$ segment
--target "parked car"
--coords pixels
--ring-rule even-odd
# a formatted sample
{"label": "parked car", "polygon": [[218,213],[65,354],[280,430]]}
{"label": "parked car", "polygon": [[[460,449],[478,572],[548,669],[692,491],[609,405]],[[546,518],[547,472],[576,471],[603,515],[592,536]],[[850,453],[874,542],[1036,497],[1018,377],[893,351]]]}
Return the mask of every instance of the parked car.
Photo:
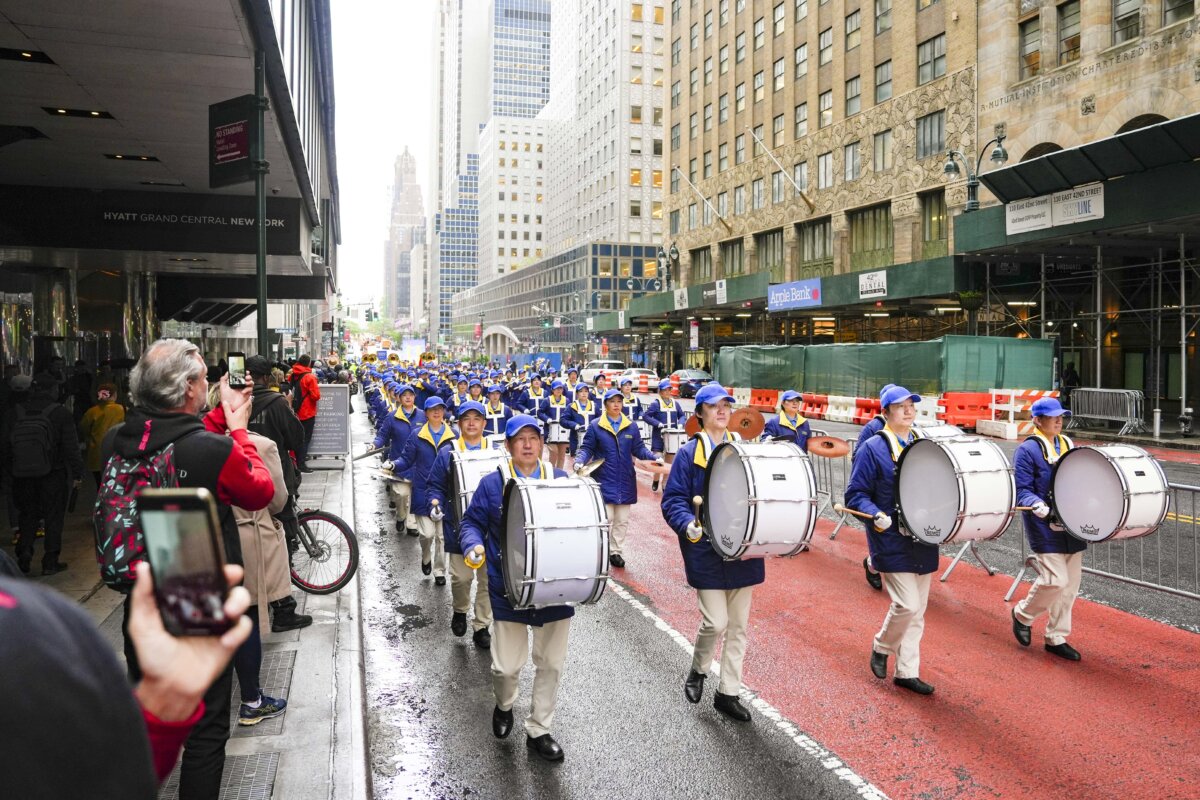
{"label": "parked car", "polygon": [[613,382],[614,386],[619,387],[622,381],[626,378],[632,379],[634,391],[638,391],[641,384],[642,376],[645,376],[648,391],[653,392],[657,391],[658,376],[653,370],[642,368],[631,368],[626,370],[616,377]]}
{"label": "parked car", "polygon": [[580,380],[590,385],[595,385],[597,377],[602,374],[613,378],[625,371],[625,364],[617,360],[600,359],[588,362],[580,373]]}
{"label": "parked car", "polygon": [[714,380],[713,376],[703,370],[693,369],[683,369],[672,373],[671,377],[679,376],[679,397],[693,398],[701,387]]}

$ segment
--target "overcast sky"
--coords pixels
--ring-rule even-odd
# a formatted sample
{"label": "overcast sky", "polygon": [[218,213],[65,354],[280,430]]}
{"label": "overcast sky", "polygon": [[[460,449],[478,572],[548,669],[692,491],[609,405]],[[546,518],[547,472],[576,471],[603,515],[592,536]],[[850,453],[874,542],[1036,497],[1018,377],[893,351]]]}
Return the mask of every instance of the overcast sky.
{"label": "overcast sky", "polygon": [[417,176],[427,203],[429,195],[427,183],[431,107],[430,68],[434,0],[337,0],[331,3],[335,86],[337,162],[341,204],[342,237],[338,255],[340,285],[344,303],[365,302],[382,297],[382,256],[390,205],[389,193],[395,157],[407,146],[417,159]]}

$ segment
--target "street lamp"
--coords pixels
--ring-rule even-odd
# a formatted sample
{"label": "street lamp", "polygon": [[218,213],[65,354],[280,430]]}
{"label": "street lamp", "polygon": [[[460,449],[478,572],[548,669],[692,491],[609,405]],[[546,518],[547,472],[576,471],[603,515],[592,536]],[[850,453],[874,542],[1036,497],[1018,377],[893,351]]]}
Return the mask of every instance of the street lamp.
{"label": "street lamp", "polygon": [[1008,159],[1008,154],[1002,144],[1006,136],[998,135],[986,144],[980,152],[973,172],[968,157],[960,151],[952,149],[947,151],[946,161],[943,168],[943,175],[948,179],[957,178],[960,174],[960,168],[957,161],[961,161],[967,172],[967,200],[965,205],[964,212],[971,212],[979,209],[978,190],[980,184],[978,176],[982,163],[984,153],[990,145],[995,145],[989,156],[991,162],[997,166],[1003,165]]}

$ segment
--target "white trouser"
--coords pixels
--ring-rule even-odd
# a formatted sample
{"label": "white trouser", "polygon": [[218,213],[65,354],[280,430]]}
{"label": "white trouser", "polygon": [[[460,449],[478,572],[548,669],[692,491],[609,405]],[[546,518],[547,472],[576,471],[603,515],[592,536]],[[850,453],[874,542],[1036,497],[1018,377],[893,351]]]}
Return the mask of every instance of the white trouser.
{"label": "white trouser", "polygon": [[533,661],[535,670],[530,711],[525,720],[526,733],[531,737],[537,738],[550,732],[562,670],[567,650],[569,627],[571,619],[567,618],[540,626],[527,626],[521,623],[499,621],[495,623],[491,648],[493,685],[497,706],[504,711],[511,710],[519,695],[519,676],[529,657],[528,629],[533,631]]}
{"label": "white trouser", "polygon": [[610,523],[609,545],[610,555],[622,555],[629,521],[630,505],[626,504],[617,505],[605,503]]}
{"label": "white trouser", "polygon": [[874,651],[896,657],[895,678],[919,678],[920,656],[920,642],[923,633],[925,612],[931,583],[932,574],[921,575],[905,572],[881,572],[882,582],[892,601],[882,626],[874,640]]}
{"label": "white trouser", "polygon": [[459,613],[467,613],[469,607],[472,581],[477,580],[475,592],[473,631],[489,627],[493,621],[492,613],[488,591],[488,580],[486,565],[475,570],[467,566],[462,555],[448,554],[450,580],[452,595],[453,611]]}
{"label": "white trouser", "polygon": [[718,640],[723,640],[719,692],[726,695],[738,695],[742,685],[742,674],[753,586],[729,590],[697,590],[702,621],[696,637],[692,667],[694,671],[705,674],[710,670]]}
{"label": "white trouser", "polygon": [[433,573],[435,577],[445,575],[445,560],[444,541],[442,529],[442,522],[434,520],[427,516],[416,516],[417,526],[419,531],[422,554],[422,563],[433,563]]}
{"label": "white trouser", "polygon": [[1072,608],[1080,586],[1083,551],[1071,554],[1052,553],[1036,554],[1038,577],[1027,595],[1016,607],[1015,614],[1018,620],[1027,625],[1031,625],[1037,617],[1048,612],[1048,621],[1045,632],[1045,643],[1056,645],[1064,643],[1072,630]]}
{"label": "white trouser", "polygon": [[407,481],[389,481],[389,490],[392,494],[396,505],[395,514],[395,519],[399,521],[403,520],[407,528],[417,528],[416,517],[411,512],[412,483]]}

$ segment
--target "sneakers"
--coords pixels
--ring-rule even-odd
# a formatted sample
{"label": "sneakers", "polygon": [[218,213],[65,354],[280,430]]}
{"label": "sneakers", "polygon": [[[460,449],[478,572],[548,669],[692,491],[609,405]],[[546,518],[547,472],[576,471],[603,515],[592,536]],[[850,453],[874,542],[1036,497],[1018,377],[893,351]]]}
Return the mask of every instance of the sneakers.
{"label": "sneakers", "polygon": [[241,703],[238,716],[238,726],[253,726],[264,720],[280,716],[286,711],[287,701],[283,699],[276,699],[260,694],[260,704],[257,708]]}
{"label": "sneakers", "polygon": [[41,576],[51,576],[66,570],[68,566],[67,562],[60,562],[48,563],[43,563]]}

